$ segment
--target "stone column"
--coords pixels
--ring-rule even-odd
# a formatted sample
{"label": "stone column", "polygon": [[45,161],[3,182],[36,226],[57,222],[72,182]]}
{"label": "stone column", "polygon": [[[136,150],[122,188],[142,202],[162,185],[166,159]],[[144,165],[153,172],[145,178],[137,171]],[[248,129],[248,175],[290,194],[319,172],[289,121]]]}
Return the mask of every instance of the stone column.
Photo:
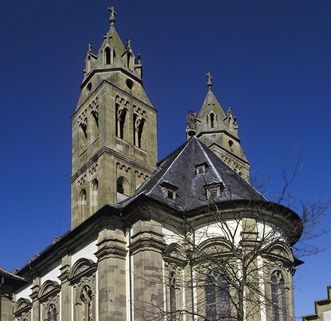
{"label": "stone column", "polygon": [[71,288],[68,280],[71,264],[71,257],[67,255],[66,255],[62,258],[61,275],[60,274],[59,278],[61,281],[61,320],[71,320],[71,307],[72,303],[71,292]]}
{"label": "stone column", "polygon": [[40,303],[38,298],[40,287],[40,277],[37,277],[33,280],[32,293],[30,296],[30,297],[32,301],[32,306],[33,310],[32,317],[32,321],[40,321]]}
{"label": "stone column", "polygon": [[99,321],[126,321],[126,273],[125,269],[126,247],[126,242],[123,230],[107,227],[102,231],[100,232],[98,240],[98,250],[95,254],[98,259],[98,285],[97,289],[99,297],[98,314],[99,312]]}
{"label": "stone column", "polygon": [[164,318],[165,300],[163,293],[163,268],[162,253],[165,247],[163,236],[160,224],[154,221],[139,221],[133,225],[130,248],[130,252],[133,258],[134,312],[134,321],[156,320],[160,320]]}

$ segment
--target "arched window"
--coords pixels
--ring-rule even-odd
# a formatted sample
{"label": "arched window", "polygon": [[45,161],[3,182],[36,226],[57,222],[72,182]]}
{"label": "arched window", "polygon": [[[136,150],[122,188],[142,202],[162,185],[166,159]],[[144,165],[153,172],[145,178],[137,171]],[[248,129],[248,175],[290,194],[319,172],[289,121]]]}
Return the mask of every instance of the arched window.
{"label": "arched window", "polygon": [[84,189],[80,192],[79,199],[79,209],[81,221],[82,221],[86,218],[87,204],[87,194],[85,189]]}
{"label": "arched window", "polygon": [[92,111],[91,112],[91,127],[90,125],[91,143],[92,143],[98,138],[99,134],[99,116],[98,111],[94,111],[96,110]]}
{"label": "arched window", "polygon": [[271,278],[271,291],[272,313],[272,320],[275,321],[286,321],[287,319],[286,299],[285,284],[283,276],[280,271],[276,271],[272,273]]}
{"label": "arched window", "polygon": [[134,115],[134,143],[136,147],[142,148],[143,134],[143,130],[145,122],[145,119],[141,118],[136,115]]}
{"label": "arched window", "polygon": [[176,308],[177,310],[176,303],[176,276],[175,271],[171,271],[169,274],[169,301],[170,315],[170,319],[171,321],[175,321],[176,319]]}
{"label": "arched window", "polygon": [[92,306],[93,298],[93,294],[91,289],[88,285],[84,285],[79,296],[80,304],[77,305],[78,313],[79,320],[76,321],[93,321],[93,310]]}
{"label": "arched window", "polygon": [[83,119],[85,120],[79,123],[79,138],[78,136],[79,142],[80,150],[82,153],[85,149],[86,151],[87,143],[87,119]]}
{"label": "arched window", "polygon": [[117,105],[116,108],[116,136],[122,139],[126,138],[125,137],[125,122],[126,118],[127,110],[126,108],[119,108],[121,107]]}
{"label": "arched window", "polygon": [[47,317],[46,321],[57,321],[57,313],[56,306],[54,304],[50,304],[47,311]]}
{"label": "arched window", "polygon": [[105,64],[111,64],[111,49],[108,47],[106,47],[105,50]]}
{"label": "arched window", "polygon": [[125,177],[121,176],[117,179],[117,193],[118,193],[126,195],[130,194],[129,193],[128,189],[129,185],[128,182]]}
{"label": "arched window", "polygon": [[92,213],[93,213],[97,210],[98,206],[98,180],[96,179],[94,179],[91,184],[91,201],[90,201]]}
{"label": "arched window", "polygon": [[229,285],[226,279],[223,274],[212,271],[207,277],[205,283],[205,291],[206,313],[206,318],[209,320],[226,320],[230,318],[231,311],[230,304]]}
{"label": "arched window", "polygon": [[210,128],[215,128],[215,114],[214,113],[210,113],[209,117],[210,119]]}

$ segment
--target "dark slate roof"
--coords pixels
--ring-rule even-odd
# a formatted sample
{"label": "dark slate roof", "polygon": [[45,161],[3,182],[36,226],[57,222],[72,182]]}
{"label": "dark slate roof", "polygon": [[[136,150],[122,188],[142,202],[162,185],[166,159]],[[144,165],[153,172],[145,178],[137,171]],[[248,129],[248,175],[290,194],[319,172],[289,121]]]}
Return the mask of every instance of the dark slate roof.
{"label": "dark slate roof", "polygon": [[10,287],[13,288],[19,288],[27,284],[27,281],[23,278],[15,274],[9,272],[1,268],[0,269],[0,277],[5,285]]}
{"label": "dark slate roof", "polygon": [[[217,184],[224,186],[220,196],[213,199],[213,202],[218,202],[236,200],[261,200],[265,201],[265,198],[239,176],[236,172],[231,169],[197,138],[193,136],[185,143],[163,160],[159,162],[157,172],[139,188],[134,196],[121,204],[125,206],[138,196],[142,194],[161,202],[177,210],[187,211],[211,204],[211,200],[206,198],[206,186]],[[168,198],[165,192],[167,187],[176,190],[176,199],[172,199]],[[196,165],[206,163],[206,173],[196,174]]]}

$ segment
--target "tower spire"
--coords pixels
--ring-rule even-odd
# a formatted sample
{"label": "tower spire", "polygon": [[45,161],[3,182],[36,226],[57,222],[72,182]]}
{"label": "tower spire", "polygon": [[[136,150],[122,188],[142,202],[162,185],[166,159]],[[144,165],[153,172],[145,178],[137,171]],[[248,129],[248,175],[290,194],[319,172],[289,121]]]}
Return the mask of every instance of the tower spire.
{"label": "tower spire", "polygon": [[211,91],[212,85],[213,87],[212,80],[213,78],[210,72],[209,71],[206,75],[207,79],[207,83],[208,91]]}
{"label": "tower spire", "polygon": [[110,11],[110,16],[109,20],[110,22],[110,26],[111,28],[115,28],[116,22],[116,18],[117,12],[115,10],[114,6],[109,6],[108,9],[109,13]]}

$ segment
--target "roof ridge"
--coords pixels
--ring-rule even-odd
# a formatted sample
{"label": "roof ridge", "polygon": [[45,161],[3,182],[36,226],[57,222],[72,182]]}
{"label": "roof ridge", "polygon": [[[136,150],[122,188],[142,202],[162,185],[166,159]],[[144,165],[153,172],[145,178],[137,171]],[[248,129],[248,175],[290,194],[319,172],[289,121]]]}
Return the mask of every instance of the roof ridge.
{"label": "roof ridge", "polygon": [[220,175],[218,171],[216,169],[213,162],[212,162],[204,149],[203,149],[201,141],[198,138],[198,143],[200,147],[201,148],[203,153],[207,159],[207,160],[211,166],[216,175],[221,182],[223,182],[223,180]]}
{"label": "roof ridge", "polygon": [[172,160],[167,168],[154,185],[150,191],[145,194],[148,195],[155,189],[155,188],[159,183],[162,178],[164,177],[171,167],[172,163],[173,165],[179,157],[187,147],[192,140],[194,136],[188,140],[185,144],[181,145],[182,148],[180,149],[176,157]]}

